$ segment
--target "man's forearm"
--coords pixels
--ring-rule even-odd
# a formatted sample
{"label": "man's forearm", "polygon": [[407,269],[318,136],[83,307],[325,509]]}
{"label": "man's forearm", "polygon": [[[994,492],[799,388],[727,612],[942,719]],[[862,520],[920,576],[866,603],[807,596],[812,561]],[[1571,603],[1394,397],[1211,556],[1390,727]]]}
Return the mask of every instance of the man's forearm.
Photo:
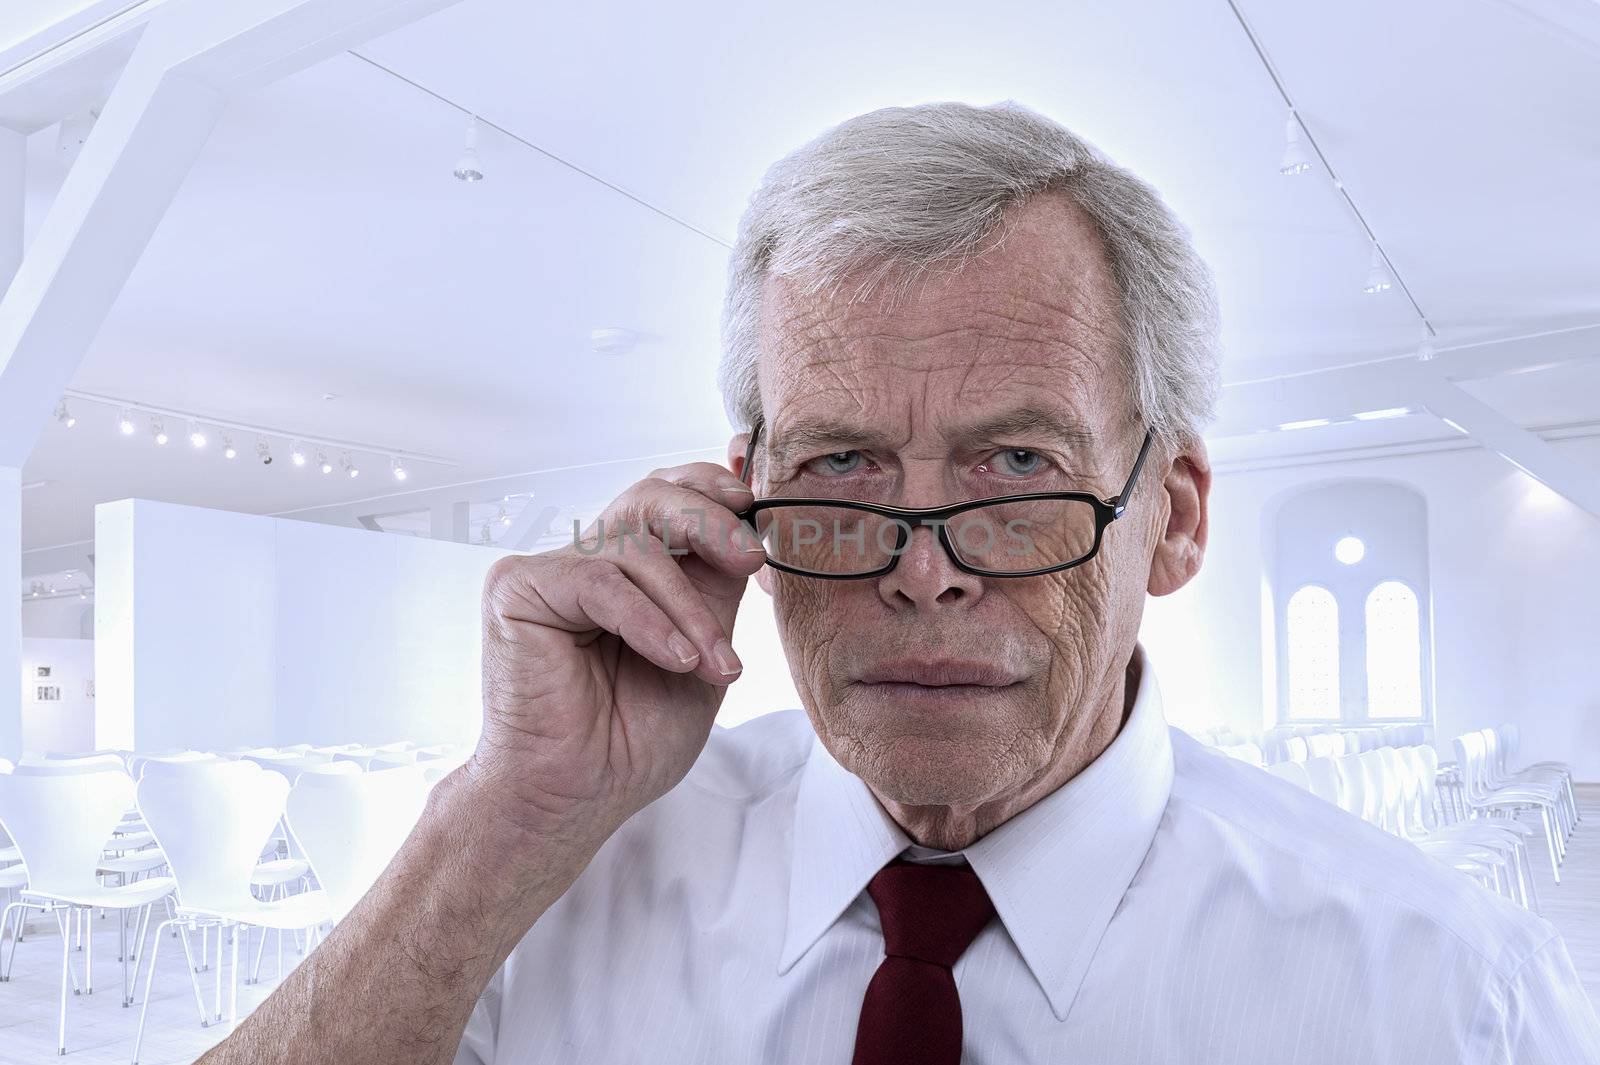
{"label": "man's forearm", "polygon": [[467,771],[459,770],[438,784],[418,825],[376,885],[326,939],[232,1035],[200,1060],[207,1065],[284,1062],[349,1065],[450,1062],[477,997],[521,936],[565,891],[593,856],[593,847],[572,842],[537,842],[507,832],[473,792]]}

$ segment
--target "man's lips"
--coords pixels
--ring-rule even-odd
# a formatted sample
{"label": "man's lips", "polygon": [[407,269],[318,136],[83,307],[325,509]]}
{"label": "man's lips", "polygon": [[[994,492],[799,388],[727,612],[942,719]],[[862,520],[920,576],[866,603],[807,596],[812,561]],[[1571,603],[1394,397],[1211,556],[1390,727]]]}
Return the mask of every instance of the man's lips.
{"label": "man's lips", "polygon": [[913,685],[930,688],[967,686],[1002,688],[1018,682],[1021,678],[994,664],[970,660],[953,659],[892,660],[876,664],[864,670],[857,679],[858,683],[873,685]]}

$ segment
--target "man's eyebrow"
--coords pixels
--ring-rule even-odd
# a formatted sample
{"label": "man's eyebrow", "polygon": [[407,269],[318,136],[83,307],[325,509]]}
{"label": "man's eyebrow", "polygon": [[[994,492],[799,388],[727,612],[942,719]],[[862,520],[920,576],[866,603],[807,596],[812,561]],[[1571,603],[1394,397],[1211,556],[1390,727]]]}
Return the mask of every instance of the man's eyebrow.
{"label": "man's eyebrow", "polygon": [[794,423],[771,432],[767,441],[769,453],[776,459],[782,461],[800,453],[811,452],[828,453],[884,444],[887,438],[881,431],[870,429],[845,421],[821,419]]}
{"label": "man's eyebrow", "polygon": [[1083,424],[1070,420],[1052,409],[1026,406],[1012,409],[1000,414],[970,422],[949,434],[957,439],[972,440],[1027,437],[1035,439],[1047,437],[1071,449],[1092,450],[1096,444],[1096,435]]}

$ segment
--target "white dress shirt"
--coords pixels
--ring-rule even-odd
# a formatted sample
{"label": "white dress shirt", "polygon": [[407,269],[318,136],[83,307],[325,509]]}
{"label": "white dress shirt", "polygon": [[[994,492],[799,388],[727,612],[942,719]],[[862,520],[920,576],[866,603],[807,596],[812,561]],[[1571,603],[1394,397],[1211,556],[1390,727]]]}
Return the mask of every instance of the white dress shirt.
{"label": "white dress shirt", "polygon": [[894,857],[971,863],[998,912],[954,967],[964,1021],[963,1062],[974,1065],[1062,1062],[1373,1065],[1600,1065],[1600,1023],[1553,928],[1404,842],[1250,765],[1218,755],[1164,723],[1155,678],[1140,651],[1139,686],[1128,720],[1112,745],[1077,777],[958,853],[915,847],[860,780],[833,760],[799,708],[714,730],[700,758],[680,785],[627,822],[515,949],[475,1007],[456,1059],[457,1065],[612,1063],[849,1063],[864,990],[885,954],[876,909],[864,887]]}

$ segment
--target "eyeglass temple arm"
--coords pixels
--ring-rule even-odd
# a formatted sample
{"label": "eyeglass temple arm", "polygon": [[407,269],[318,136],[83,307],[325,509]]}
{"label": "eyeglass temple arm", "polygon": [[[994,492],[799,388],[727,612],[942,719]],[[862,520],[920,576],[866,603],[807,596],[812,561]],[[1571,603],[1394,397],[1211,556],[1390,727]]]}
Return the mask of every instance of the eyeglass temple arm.
{"label": "eyeglass temple arm", "polygon": [[1127,499],[1133,488],[1144,464],[1153,442],[1153,435],[1147,430],[1141,447],[1132,470],[1122,490],[1118,495],[1107,501],[1114,507],[1116,516],[1120,516],[1125,508]]}
{"label": "eyeglass temple arm", "polygon": [[746,451],[744,465],[740,475],[742,481],[748,486],[753,487],[752,480],[753,459],[759,435],[762,428],[762,422],[758,419],[753,423]]}

